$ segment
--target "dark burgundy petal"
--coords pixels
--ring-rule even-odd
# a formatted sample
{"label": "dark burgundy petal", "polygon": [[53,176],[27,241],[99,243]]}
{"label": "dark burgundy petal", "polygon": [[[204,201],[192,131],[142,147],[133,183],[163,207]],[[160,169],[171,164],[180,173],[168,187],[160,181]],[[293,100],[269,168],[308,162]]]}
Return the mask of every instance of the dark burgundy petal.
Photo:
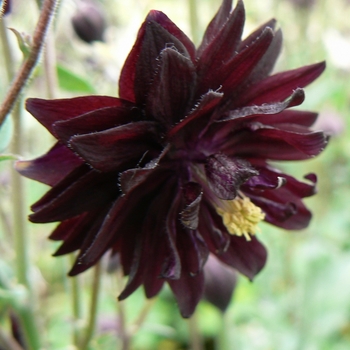
{"label": "dark burgundy petal", "polygon": [[235,270],[224,264],[219,261],[215,256],[211,254],[204,268],[205,281],[204,296],[205,299],[219,309],[220,311],[225,312],[230,303],[232,299],[233,294],[237,281],[237,274]]}
{"label": "dark burgundy petal", "polygon": [[55,136],[52,126],[55,122],[62,120],[67,120],[89,112],[95,110],[107,107],[118,106],[122,106],[125,102],[117,98],[105,96],[85,96],[83,97],[79,97],[68,99],[47,100],[34,98],[26,100],[26,109],[43,125]]}
{"label": "dark burgundy petal", "polygon": [[300,132],[289,130],[288,129],[284,130],[280,127],[284,126],[282,125],[278,128],[273,128],[272,126],[268,126],[258,123],[251,123],[250,127],[254,134],[261,136],[267,139],[274,139],[283,141],[294,147],[298,150],[311,157],[318,155],[327,146],[328,139],[323,132]]}
{"label": "dark burgundy petal", "polygon": [[118,197],[120,191],[116,180],[118,174],[106,174],[100,175],[96,170],[88,170],[84,167],[73,172],[49,191],[38,201],[31,208],[35,212],[29,216],[30,220],[37,223],[61,221],[71,218],[84,212],[95,209],[102,205]]}
{"label": "dark burgundy petal", "polygon": [[189,108],[189,104],[192,100],[196,83],[196,79],[195,68],[191,60],[181,54],[176,50],[172,48],[167,48],[162,51],[158,60],[159,66],[148,95],[146,106],[146,112],[152,117],[168,128],[181,120]]}
{"label": "dark burgundy petal", "polygon": [[70,253],[78,249],[83,249],[85,244],[89,245],[93,238],[97,233],[108,211],[108,206],[106,207],[102,207],[95,211],[89,212],[88,215],[86,214],[81,215],[77,221],[73,223],[73,227],[68,228],[67,235],[64,239],[64,241],[57,251],[52,256],[58,256]]}
{"label": "dark burgundy petal", "polygon": [[283,123],[284,124],[295,124],[300,126],[309,127],[313,125],[319,115],[316,113],[306,111],[294,110],[285,110],[277,114],[261,115],[251,118],[263,124],[275,125]]}
{"label": "dark burgundy petal", "polygon": [[217,121],[220,122],[224,122],[237,119],[239,118],[243,118],[254,115],[267,114],[277,114],[283,111],[287,108],[296,106],[301,104],[304,100],[305,95],[303,89],[296,89],[293,93],[288,99],[283,102],[278,102],[267,104],[249,106],[233,110],[228,113],[228,116]]}
{"label": "dark burgundy petal", "polygon": [[185,200],[185,209],[183,209],[180,215],[182,224],[189,229],[193,230],[197,229],[198,225],[198,220],[199,220],[198,216],[203,192],[201,187],[198,183],[190,182],[183,187],[183,196]]}
{"label": "dark burgundy petal", "polygon": [[265,221],[277,226],[290,230],[299,230],[307,227],[311,219],[311,213],[302,202],[300,198],[296,196],[285,186],[273,191],[265,191],[261,193],[247,192],[246,190],[243,192],[251,198],[252,202],[261,208],[265,214]]}
{"label": "dark burgundy petal", "polygon": [[87,214],[85,213],[78,216],[61,222],[54,230],[51,234],[50,233],[49,239],[56,241],[63,240],[68,237],[73,233],[74,233],[75,228],[79,226],[82,221],[84,221]]}
{"label": "dark burgundy petal", "polygon": [[263,24],[259,27],[246,38],[241,42],[239,49],[239,51],[243,51],[244,50],[248,47],[254,42],[256,41],[258,37],[260,37],[262,33],[267,29],[265,28],[270,28],[273,30],[274,30],[276,25],[276,20],[274,19],[272,19]]}
{"label": "dark burgundy petal", "polygon": [[[236,8],[231,14],[227,13],[227,20],[219,29],[217,25],[223,22],[223,11],[227,8],[227,4],[224,2],[217,15],[217,19],[214,19],[214,23],[207,33],[205,34],[202,45],[198,49],[199,56],[198,61],[198,73],[200,77],[201,84],[208,79],[208,73],[210,77],[214,76],[214,72],[233,57],[237,53],[237,48],[240,43],[245,17],[245,13],[243,3],[242,1],[238,1]],[[215,86],[211,86],[211,88],[216,88]]]}
{"label": "dark burgundy petal", "polygon": [[155,140],[157,135],[156,130],[156,126],[154,122],[146,121],[141,121],[124,125],[99,132],[89,134],[73,136],[70,140],[69,144],[87,163],[96,169],[104,172],[116,170],[121,167],[136,166],[137,164],[147,152],[156,150]]}
{"label": "dark burgundy petal", "polygon": [[232,7],[232,0],[223,0],[223,1],[218,11],[212,20],[207,27],[201,43],[196,53],[200,56],[205,48],[210,44],[217,35],[228,20],[230,16]]}
{"label": "dark burgundy petal", "polygon": [[168,172],[152,171],[144,181],[133,188],[133,190],[118,198],[111,208],[94,240],[89,247],[87,247],[86,251],[82,252],[79,258],[79,263],[83,269],[84,266],[90,266],[101,257],[123,232],[125,232],[125,227],[130,227],[129,223],[134,224],[133,221],[139,222],[141,219],[136,220],[134,216],[143,212],[142,207],[151,198],[155,195],[154,190],[161,187],[165,180],[168,180],[172,178]]}
{"label": "dark burgundy petal", "polygon": [[193,313],[197,305],[201,299],[203,294],[204,286],[204,275],[205,274],[201,273],[195,276],[191,276],[184,273],[178,280],[168,280],[168,284],[169,284],[174,294],[178,304],[182,317],[189,318]]}
{"label": "dark burgundy petal", "polygon": [[249,77],[245,82],[245,85],[249,91],[251,84],[252,84],[265,78],[270,74],[273,69],[279,55],[281,51],[282,45],[282,32],[283,31],[279,30],[274,33],[274,36],[271,43],[263,56],[256,65],[251,73]]}
{"label": "dark burgundy petal", "polygon": [[59,121],[53,124],[53,129],[58,138],[63,142],[67,143],[72,136],[76,135],[92,133],[101,131],[116,127],[121,125],[140,120],[140,112],[136,107],[128,106],[115,106],[103,108],[89,112],[74,118],[62,121]]}
{"label": "dark burgundy petal", "polygon": [[214,154],[207,158],[207,161],[205,165],[206,176],[211,190],[220,198],[226,200],[231,200],[235,198],[241,185],[251,177],[259,174],[248,162],[242,159],[238,159],[230,158],[223,154]]}
{"label": "dark burgundy petal", "polygon": [[184,56],[190,58],[188,51],[182,43],[159,24],[153,21],[146,22],[145,32],[142,43],[142,45],[137,62],[136,67],[134,85],[136,101],[137,105],[142,106],[147,102],[147,96],[151,85],[155,76],[155,73],[158,68],[158,59],[161,52],[167,48],[172,48]]}
{"label": "dark burgundy petal", "polygon": [[307,66],[273,75],[263,80],[251,87],[249,89],[244,97],[244,103],[248,103],[251,105],[257,105],[267,103],[282,101],[292,94],[294,90],[305,87],[316,79],[325,69],[325,62]]}
{"label": "dark burgundy petal", "polygon": [[200,217],[199,226],[198,230],[203,237],[210,250],[213,254],[220,254],[226,251],[230,243],[230,235],[227,230],[223,223],[221,218],[212,207],[203,201],[200,212]]}
{"label": "dark burgundy petal", "polygon": [[76,168],[82,165],[83,161],[78,157],[68,148],[60,143],[56,143],[46,154],[36,159],[29,161],[18,161],[15,165],[16,170],[22,175],[51,186],[55,185]]}
{"label": "dark burgundy petal", "polygon": [[267,252],[264,246],[253,236],[252,236],[250,241],[247,241],[245,237],[241,236],[231,235],[231,241],[227,251],[221,254],[215,255],[223,262],[238,270],[241,273],[245,275],[252,280],[261,270],[264,266],[266,262],[267,258]]}
{"label": "dark burgundy petal", "polygon": [[231,100],[234,99],[237,87],[245,81],[252,73],[261,59],[262,59],[273,41],[274,36],[271,29],[267,28],[257,40],[249,47],[235,56],[234,58],[223,67],[222,71],[216,72],[212,72],[213,78],[209,73],[206,77],[210,78],[211,84],[215,84],[213,88],[219,87],[215,83],[218,77],[220,77],[222,89],[227,99]]}
{"label": "dark burgundy petal", "polygon": [[[210,122],[212,115],[212,111],[217,107],[221,100],[224,94],[211,91],[202,96],[202,97],[195,109],[187,116],[180,122],[170,130],[168,134],[168,138],[171,139],[179,132],[186,127],[186,131],[192,136],[193,133],[196,133],[196,137],[200,137],[202,133],[203,133],[210,124]],[[201,134],[198,134],[197,130],[201,130]]]}
{"label": "dark burgundy petal", "polygon": [[196,50],[194,45],[192,42],[183,31],[176,26],[163,12],[152,10],[149,14],[147,18],[147,20],[152,21],[154,21],[158,23],[172,35],[178,39],[184,46],[189,54],[192,60],[195,61],[195,54]]}

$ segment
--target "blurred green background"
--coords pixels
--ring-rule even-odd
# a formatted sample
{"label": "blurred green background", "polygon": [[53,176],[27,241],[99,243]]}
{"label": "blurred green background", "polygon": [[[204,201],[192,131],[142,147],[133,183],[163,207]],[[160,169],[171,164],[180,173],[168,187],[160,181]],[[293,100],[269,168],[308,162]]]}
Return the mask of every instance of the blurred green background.
{"label": "blurred green background", "polygon": [[[205,349],[260,350],[345,350],[350,349],[350,155],[350,123],[348,119],[350,108],[350,1],[346,0],[244,0],[247,16],[246,35],[258,25],[273,17],[277,19],[284,35],[284,48],[275,71],[285,70],[325,60],[328,68],[319,79],[306,89],[306,99],[302,108],[321,112],[317,127],[333,134],[330,143],[324,154],[310,161],[278,165],[299,179],[312,171],[318,175],[318,195],[305,201],[315,215],[309,229],[297,232],[287,232],[263,223],[260,238],[268,248],[269,258],[265,268],[252,283],[241,277],[229,308],[224,315],[207,302],[201,302],[196,312],[195,317]],[[137,31],[149,9],[163,10],[183,31],[191,36],[191,30],[187,0],[101,0],[99,4],[106,17],[105,43],[97,42],[90,45],[79,40],[72,28],[70,19],[76,11],[78,2],[63,0],[50,35],[51,50],[58,64],[58,83],[51,92],[47,87],[47,71],[44,57],[25,93],[26,97],[67,97],[94,93],[98,94],[117,95],[117,85],[120,69],[135,39]],[[32,264],[31,277],[38,300],[37,309],[45,349],[72,349],[71,342],[72,328],[81,326],[72,320],[71,281],[65,277],[71,263],[69,257],[51,258],[57,244],[46,239],[53,226],[28,224],[29,251]],[[169,289],[165,289],[153,304],[145,320],[133,338],[132,349],[189,349],[189,322],[181,318]],[[120,326],[116,298],[120,289],[114,273],[103,276],[96,336],[91,344],[90,349],[119,349],[118,333]],[[0,275],[15,287],[13,238],[11,234],[11,160],[0,162]],[[26,112],[23,116],[24,133],[20,140],[23,146],[22,158],[29,159],[42,154],[52,146],[53,138]],[[38,14],[36,1],[14,0],[12,13],[6,17],[6,25],[26,34],[32,34]],[[199,38],[220,4],[221,0],[198,0],[198,27],[194,35]],[[138,290],[123,303],[129,326],[137,319],[145,303],[142,290]],[[78,278],[81,285],[81,312],[83,325],[87,313],[92,275],[90,270]],[[26,209],[45,192],[45,186],[26,180]],[[8,297],[0,292],[0,330],[9,331],[8,311],[9,307]],[[0,135],[1,152],[9,154],[8,140],[19,135],[12,135],[13,124],[8,120]],[[0,95],[2,100],[8,85],[0,56]],[[8,34],[14,50],[16,65],[20,64],[22,57],[13,33]],[[22,297],[18,289],[14,302]]]}

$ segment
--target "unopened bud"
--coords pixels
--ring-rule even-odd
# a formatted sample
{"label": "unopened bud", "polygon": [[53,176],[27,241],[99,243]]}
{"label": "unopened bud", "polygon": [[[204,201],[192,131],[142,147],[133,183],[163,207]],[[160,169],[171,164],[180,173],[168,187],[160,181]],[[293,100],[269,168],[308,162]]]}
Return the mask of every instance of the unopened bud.
{"label": "unopened bud", "polygon": [[78,2],[78,8],[75,14],[72,18],[72,24],[75,32],[81,40],[85,41],[86,43],[90,43],[94,41],[103,41],[103,34],[106,27],[106,23],[104,15],[102,11],[98,5],[91,1]]}

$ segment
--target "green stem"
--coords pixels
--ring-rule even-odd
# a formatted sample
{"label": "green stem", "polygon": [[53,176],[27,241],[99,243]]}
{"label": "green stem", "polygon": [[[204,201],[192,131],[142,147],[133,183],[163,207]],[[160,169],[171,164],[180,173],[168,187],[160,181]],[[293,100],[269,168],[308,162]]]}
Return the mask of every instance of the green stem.
{"label": "green stem", "polygon": [[7,18],[2,18],[0,21],[0,35],[2,43],[2,47],[3,51],[2,53],[5,60],[5,64],[8,82],[12,81],[13,78],[15,73],[14,68],[14,64],[13,66],[14,59],[10,44],[8,33],[7,25],[6,24]]}
{"label": "green stem", "polygon": [[45,0],[43,4],[39,19],[33,35],[33,39],[30,52],[27,58],[23,63],[12,83],[3,103],[0,108],[0,126],[13,107],[17,99],[29,78],[30,78],[32,72],[38,61],[41,50],[43,46],[46,33],[57,4],[59,0]]}
{"label": "green stem", "polygon": [[196,0],[188,0],[189,9],[190,25],[192,38],[194,43],[197,44],[198,44],[199,40],[199,28],[198,13],[197,4]]}
{"label": "green stem", "polygon": [[[119,328],[119,334],[122,344],[121,349],[124,350],[129,350],[130,348],[130,337],[129,333],[127,329],[127,324],[125,308],[125,301],[117,301],[118,314]],[[116,272],[117,277],[116,280],[117,284],[118,294],[120,294],[124,287],[122,269],[118,268]]]}
{"label": "green stem", "polygon": [[86,330],[85,336],[82,341],[81,345],[80,350],[84,350],[88,349],[89,344],[93,336],[95,328],[98,304],[98,298],[100,289],[101,271],[101,264],[99,261],[95,267],[93,280],[92,291],[92,296],[90,308],[88,324]]}
{"label": "green stem", "polygon": [[[34,308],[35,306],[35,300],[29,276],[30,272],[30,263],[29,259],[27,230],[25,210],[25,202],[24,187],[23,178],[12,168],[11,173],[12,185],[11,183],[12,193],[13,232],[16,256],[16,274],[18,283],[26,287],[28,294],[28,299],[25,305],[23,305],[19,311],[19,314],[27,343],[29,349],[35,350],[40,348],[39,332],[36,325]],[[13,112],[14,134],[12,149],[13,154],[21,154],[22,148],[23,132],[21,122],[21,101],[18,101]]]}
{"label": "green stem", "polygon": [[188,324],[190,339],[190,345],[191,350],[203,350],[202,344],[202,340],[198,329],[197,318],[196,313],[194,313],[188,321],[187,320]]}
{"label": "green stem", "polygon": [[[80,279],[79,275],[73,278],[70,278],[71,284],[72,312],[73,310],[73,343],[77,348],[80,343],[81,330],[82,312],[81,299],[82,293],[80,283]],[[70,254],[69,258],[71,263],[74,263],[75,259],[75,254]]]}
{"label": "green stem", "polygon": [[47,37],[45,49],[44,60],[44,65],[46,82],[48,98],[52,99],[56,97],[56,92],[58,84],[56,69],[56,61],[55,44],[54,40],[53,31],[50,27]]}

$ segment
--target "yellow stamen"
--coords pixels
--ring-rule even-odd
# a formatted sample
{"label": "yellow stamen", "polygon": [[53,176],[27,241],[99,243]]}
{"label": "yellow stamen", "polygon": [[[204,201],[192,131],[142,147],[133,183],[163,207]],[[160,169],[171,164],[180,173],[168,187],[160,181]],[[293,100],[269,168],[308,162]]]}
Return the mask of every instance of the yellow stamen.
{"label": "yellow stamen", "polygon": [[238,197],[233,200],[229,201],[222,201],[222,205],[220,207],[216,207],[217,212],[222,218],[224,224],[229,232],[234,235],[243,236],[249,241],[251,240],[250,235],[254,235],[258,232],[260,232],[260,228],[256,225],[265,218],[265,214],[261,210],[261,209],[252,203],[248,197],[243,196],[242,198]]}

